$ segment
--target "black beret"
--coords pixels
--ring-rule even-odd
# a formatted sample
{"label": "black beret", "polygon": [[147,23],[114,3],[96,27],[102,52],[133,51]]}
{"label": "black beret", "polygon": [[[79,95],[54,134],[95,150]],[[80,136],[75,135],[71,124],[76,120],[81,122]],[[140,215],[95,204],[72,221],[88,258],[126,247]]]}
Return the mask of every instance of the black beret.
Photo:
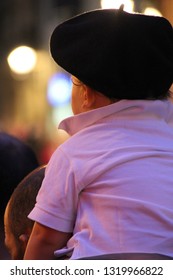
{"label": "black beret", "polygon": [[173,81],[173,30],[171,25],[168,20],[162,17],[150,16],[135,13],[131,14],[122,10],[108,9],[100,9],[87,12],[74,17],[58,25],[53,32],[50,41],[50,51],[55,62],[68,72],[76,77],[84,83],[96,90],[111,98],[122,99],[143,99],[152,98],[157,99],[166,97],[168,91]]}

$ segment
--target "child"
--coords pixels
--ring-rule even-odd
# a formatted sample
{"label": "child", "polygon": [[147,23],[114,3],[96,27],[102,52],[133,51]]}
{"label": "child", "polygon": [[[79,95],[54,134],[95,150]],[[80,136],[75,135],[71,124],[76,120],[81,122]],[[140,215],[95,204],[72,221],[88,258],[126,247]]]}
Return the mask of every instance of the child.
{"label": "child", "polygon": [[71,259],[85,258],[110,254],[127,254],[142,253],[154,259],[155,254],[162,254],[168,257],[173,257],[173,178],[172,173],[173,151],[173,106],[169,100],[169,89],[173,81],[173,32],[170,24],[165,18],[126,13],[122,10],[107,9],[91,11],[80,15],[66,21],[56,27],[51,37],[50,48],[54,61],[72,75],[72,107],[74,116],[64,120],[59,126],[72,136],[55,151],[47,167],[44,181],[38,196],[36,205],[29,217],[36,221],[26,250],[25,259],[53,259],[53,252],[57,249],[55,256],[68,253]]}

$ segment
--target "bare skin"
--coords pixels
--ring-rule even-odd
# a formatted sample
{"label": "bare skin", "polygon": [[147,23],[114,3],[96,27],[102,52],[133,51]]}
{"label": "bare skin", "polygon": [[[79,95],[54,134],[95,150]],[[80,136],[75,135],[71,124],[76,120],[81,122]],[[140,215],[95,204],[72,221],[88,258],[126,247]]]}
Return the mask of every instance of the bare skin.
{"label": "bare skin", "polygon": [[42,225],[38,223],[35,223],[25,252],[24,259],[31,260],[35,260],[50,259],[55,259],[54,255],[54,251],[60,249],[64,247],[71,236],[71,233],[66,233],[58,231],[55,230]]}

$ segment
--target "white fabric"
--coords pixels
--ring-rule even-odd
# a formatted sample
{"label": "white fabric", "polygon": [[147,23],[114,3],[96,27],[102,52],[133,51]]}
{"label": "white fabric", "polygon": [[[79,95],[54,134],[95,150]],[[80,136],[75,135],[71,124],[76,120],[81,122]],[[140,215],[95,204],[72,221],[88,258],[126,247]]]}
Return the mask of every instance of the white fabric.
{"label": "white fabric", "polygon": [[75,247],[71,258],[75,259],[90,256],[111,253],[134,252],[162,253],[173,257],[173,105],[168,101],[133,101],[123,100],[114,104],[65,119],[60,126],[73,136],[58,148],[53,155],[48,165],[42,187],[37,198],[37,203],[29,217],[34,220],[47,226],[61,231],[74,233],[68,243],[67,248]]}

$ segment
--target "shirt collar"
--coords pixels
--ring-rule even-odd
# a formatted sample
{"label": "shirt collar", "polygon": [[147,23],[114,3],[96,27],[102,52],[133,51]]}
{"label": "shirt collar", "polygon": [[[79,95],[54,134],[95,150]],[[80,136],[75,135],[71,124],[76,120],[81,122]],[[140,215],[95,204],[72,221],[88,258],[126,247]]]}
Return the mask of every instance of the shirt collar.
{"label": "shirt collar", "polygon": [[[125,116],[128,109],[128,117],[132,116],[133,115],[136,119],[138,118],[140,113],[143,114],[150,114],[159,116],[163,118],[168,118],[168,112],[172,111],[171,112],[171,116],[173,117],[173,106],[171,102],[167,100],[162,101],[160,100],[122,100],[112,104],[96,109],[66,118],[60,123],[58,128],[64,130],[71,136],[75,134],[81,130],[99,121],[104,118],[109,116],[113,114],[116,114],[118,118],[119,112],[121,116]],[[122,110],[124,114],[121,114]],[[130,115],[129,112],[129,108],[130,110]],[[162,105],[165,104],[164,106]],[[172,109],[169,108],[171,107]]]}

